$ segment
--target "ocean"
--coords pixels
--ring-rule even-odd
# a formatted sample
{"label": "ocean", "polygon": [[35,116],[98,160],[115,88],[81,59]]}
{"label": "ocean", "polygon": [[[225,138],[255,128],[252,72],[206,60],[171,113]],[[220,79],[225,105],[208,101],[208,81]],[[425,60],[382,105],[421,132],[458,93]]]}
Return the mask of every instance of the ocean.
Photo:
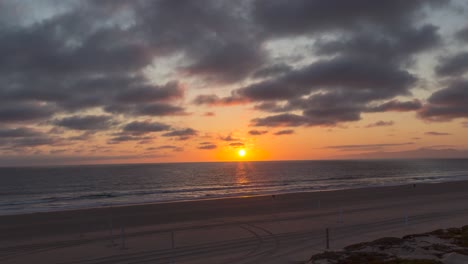
{"label": "ocean", "polygon": [[0,215],[22,214],[26,213],[121,205],[206,199],[239,196],[321,191],[378,186],[401,185],[419,183],[431,183],[462,180],[468,180],[468,160],[460,159],[442,159],[438,160],[408,160],[300,161],[237,162],[144,164],[114,165],[101,165],[11,168],[0,168]]}

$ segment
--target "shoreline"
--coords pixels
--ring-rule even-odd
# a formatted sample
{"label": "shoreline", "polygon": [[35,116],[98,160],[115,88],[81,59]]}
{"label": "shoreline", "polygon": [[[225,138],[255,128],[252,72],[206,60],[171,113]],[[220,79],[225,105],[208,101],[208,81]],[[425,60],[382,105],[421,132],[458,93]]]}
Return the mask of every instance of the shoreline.
{"label": "shoreline", "polygon": [[[156,202],[98,207],[41,212],[10,215],[0,215],[0,226],[7,226],[14,222],[28,222],[31,218],[35,223],[37,220],[61,218],[70,218],[70,216],[81,218],[89,215],[93,215],[100,219],[107,218],[111,215],[115,215],[116,219],[130,215],[133,213],[171,209],[183,210],[189,208],[202,208],[208,205],[217,207],[219,206],[245,204],[244,202],[257,203],[261,203],[267,201],[280,201],[291,200],[295,202],[301,202],[302,207],[305,200],[329,202],[331,199],[335,203],[339,202],[336,197],[363,195],[362,193],[377,194],[377,198],[382,199],[382,194],[386,193],[390,193],[394,190],[406,189],[409,194],[413,190],[420,190],[424,187],[429,187],[430,193],[444,193],[444,191],[438,191],[437,189],[444,190],[445,188],[458,189],[462,186],[468,187],[468,180],[433,183],[418,183],[415,189],[412,184],[344,189],[332,190],[325,190],[306,192],[297,192],[277,194],[265,194],[249,196],[239,196],[215,198],[210,198],[198,200],[190,200],[163,202]],[[146,226],[144,221],[140,221],[130,226]],[[265,214],[272,213],[271,210],[259,210],[257,214],[263,213]],[[185,221],[184,216],[170,221]],[[238,216],[236,213],[232,214],[226,213],[222,216]],[[417,193],[418,196],[427,195],[424,193]],[[286,208],[294,212],[294,207]],[[4,228],[0,228],[0,233],[5,231]],[[246,215],[241,213],[240,215]]]}
{"label": "shoreline", "polygon": [[349,190],[353,190],[394,187],[401,186],[410,186],[414,184],[421,185],[460,182],[468,182],[468,179],[461,179],[457,180],[440,181],[430,182],[431,181],[421,182],[398,184],[400,183],[391,184],[364,186],[359,186],[352,188],[339,188],[321,189],[305,191],[277,192],[272,191],[259,194],[235,194],[216,197],[198,198],[190,199],[170,200],[152,201],[137,203],[124,203],[112,205],[105,205],[89,206],[65,208],[59,208],[56,210],[50,209],[52,210],[37,211],[6,214],[0,213],[0,218],[7,216],[15,216],[37,214],[42,214],[66,212],[77,211],[102,209],[126,207],[139,206],[148,206],[162,204],[164,204],[194,202],[199,202],[215,200],[261,197],[270,197],[273,195],[279,196],[288,195],[302,194],[326,192],[336,192]]}

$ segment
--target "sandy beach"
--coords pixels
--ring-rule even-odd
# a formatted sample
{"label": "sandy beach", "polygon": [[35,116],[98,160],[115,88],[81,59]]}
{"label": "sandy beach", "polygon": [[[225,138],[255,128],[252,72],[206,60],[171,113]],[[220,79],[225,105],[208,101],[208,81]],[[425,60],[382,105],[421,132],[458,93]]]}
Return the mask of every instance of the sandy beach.
{"label": "sandy beach", "polygon": [[386,236],[401,236],[407,234],[430,231],[435,229],[466,225],[468,220],[468,181],[355,189],[308,193],[299,193],[270,196],[242,197],[211,200],[140,205],[6,216],[0,216],[0,263],[200,263],[301,263],[316,253],[323,252],[326,248],[325,229],[329,228],[330,237],[329,244],[331,250],[338,250],[349,244],[375,239]]}

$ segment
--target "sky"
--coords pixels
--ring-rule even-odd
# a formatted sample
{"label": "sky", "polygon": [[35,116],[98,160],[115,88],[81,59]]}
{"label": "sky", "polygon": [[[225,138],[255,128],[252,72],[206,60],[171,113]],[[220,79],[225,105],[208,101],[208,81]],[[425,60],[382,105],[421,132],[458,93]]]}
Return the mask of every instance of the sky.
{"label": "sky", "polygon": [[[219,0],[187,1],[103,0],[83,1],[48,0],[1,1],[0,6],[0,166],[14,166],[109,163],[198,162],[252,160],[364,159],[373,158],[468,158],[468,2],[461,0],[398,0],[386,1],[364,0]],[[237,154],[242,148],[246,154],[243,158]]]}

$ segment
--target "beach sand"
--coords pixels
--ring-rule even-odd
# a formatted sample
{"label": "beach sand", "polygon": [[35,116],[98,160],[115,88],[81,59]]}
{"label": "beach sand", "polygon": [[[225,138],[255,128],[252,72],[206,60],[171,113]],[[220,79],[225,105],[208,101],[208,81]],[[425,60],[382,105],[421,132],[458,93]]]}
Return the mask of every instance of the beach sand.
{"label": "beach sand", "polygon": [[7,216],[0,216],[0,264],[19,263],[220,263],[299,263],[326,249],[325,229],[329,227],[330,241],[330,250],[338,250],[347,245],[388,236],[397,236],[431,231],[435,229],[468,224],[468,181],[410,185],[320,192],[287,194],[271,196],[244,197],[183,202],[151,204]]}

